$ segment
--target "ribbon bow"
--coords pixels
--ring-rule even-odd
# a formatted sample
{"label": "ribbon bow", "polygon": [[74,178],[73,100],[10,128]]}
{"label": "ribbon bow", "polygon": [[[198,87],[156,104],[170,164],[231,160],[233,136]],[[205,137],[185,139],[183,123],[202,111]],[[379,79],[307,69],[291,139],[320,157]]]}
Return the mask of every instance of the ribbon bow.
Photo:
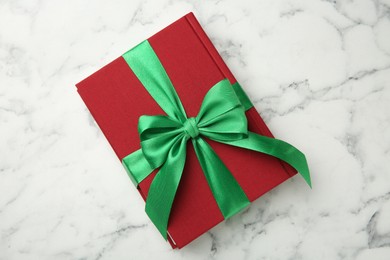
{"label": "ribbon bow", "polygon": [[140,44],[123,55],[125,60],[146,89],[167,115],[143,116],[139,117],[138,130],[141,142],[141,149],[125,157],[122,161],[136,185],[155,169],[160,168],[152,182],[147,196],[145,210],[148,215],[165,239],[167,239],[167,229],[170,212],[183,171],[186,159],[186,146],[190,138],[202,169],[215,199],[225,219],[235,214],[247,206],[250,202],[246,195],[229,170],[203,137],[219,142],[267,154],[278,158],[290,164],[303,176],[307,183],[311,186],[310,176],[305,157],[299,150],[287,143],[280,140],[259,135],[248,131],[245,110],[252,106],[249,100],[238,84],[231,85],[227,79],[223,79],[212,87],[205,96],[197,116],[188,118],[180,100],[166,72],[147,40]]}

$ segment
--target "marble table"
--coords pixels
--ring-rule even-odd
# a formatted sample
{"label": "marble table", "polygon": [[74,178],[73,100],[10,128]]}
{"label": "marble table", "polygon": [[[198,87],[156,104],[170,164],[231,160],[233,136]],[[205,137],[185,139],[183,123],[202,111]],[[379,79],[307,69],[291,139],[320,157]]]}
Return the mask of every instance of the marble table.
{"label": "marble table", "polygon": [[[390,0],[310,1],[197,1],[155,0],[111,1],[1,0],[0,5],[0,260],[27,259],[301,259],[390,259]],[[115,155],[76,91],[75,84],[144,39],[190,11],[194,12],[206,31],[272,131],[278,137],[292,143],[306,153],[312,173],[313,187],[311,191],[297,175],[253,203],[246,211],[217,226],[181,250],[173,250],[162,239],[144,212],[144,204]]]}

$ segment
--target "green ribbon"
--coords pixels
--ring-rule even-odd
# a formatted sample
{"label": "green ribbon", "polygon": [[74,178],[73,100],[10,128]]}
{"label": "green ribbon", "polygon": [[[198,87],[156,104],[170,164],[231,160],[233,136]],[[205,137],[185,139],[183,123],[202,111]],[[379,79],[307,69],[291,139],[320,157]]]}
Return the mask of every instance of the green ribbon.
{"label": "green ribbon", "polygon": [[181,102],[163,66],[148,41],[144,41],[122,56],[145,88],[167,115],[141,116],[139,120],[138,127],[142,148],[123,158],[122,162],[136,186],[155,169],[160,168],[150,186],[146,201],[145,211],[166,240],[167,238],[167,229],[170,212],[183,171],[186,159],[186,149],[187,141],[191,140],[200,164],[213,195],[225,219],[237,213],[247,206],[250,202],[242,189],[229,170],[214,151],[204,138],[230,145],[252,150],[273,156],[286,162],[296,169],[311,187],[310,174],[304,154],[291,145],[283,141],[249,132],[245,112],[252,104],[238,83],[231,85],[227,79],[222,80],[214,85],[205,96],[197,116],[188,118]]}

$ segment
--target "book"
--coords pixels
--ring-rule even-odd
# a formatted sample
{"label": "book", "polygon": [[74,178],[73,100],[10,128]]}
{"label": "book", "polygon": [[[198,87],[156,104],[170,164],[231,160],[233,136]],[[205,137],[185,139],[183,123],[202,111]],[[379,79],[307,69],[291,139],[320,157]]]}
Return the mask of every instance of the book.
{"label": "book", "polygon": [[[140,148],[140,141],[137,129],[138,120],[141,115],[160,115],[165,113],[148,93],[125,61],[122,56],[111,62],[76,85],[79,93],[84,102],[120,160]],[[194,117],[198,113],[202,100],[209,89],[220,80],[227,78],[232,84],[237,81],[202,28],[193,13],[189,13],[147,39],[153,48],[172,82],[188,116]],[[174,200],[168,224],[168,239],[172,247],[183,247],[216,225],[224,220],[203,173],[190,141],[187,146],[187,154],[185,167],[176,196]],[[233,175],[246,194],[249,200],[253,201],[283,182],[296,174],[295,170],[289,165],[278,159],[268,155],[228,145],[205,139],[218,155]],[[270,131],[256,109],[253,107],[246,111],[249,130],[263,136],[273,137]],[[138,191],[145,201],[149,187],[157,171],[157,169],[139,184]],[[129,188],[134,188],[130,181]],[[133,198],[129,198],[130,205]]]}

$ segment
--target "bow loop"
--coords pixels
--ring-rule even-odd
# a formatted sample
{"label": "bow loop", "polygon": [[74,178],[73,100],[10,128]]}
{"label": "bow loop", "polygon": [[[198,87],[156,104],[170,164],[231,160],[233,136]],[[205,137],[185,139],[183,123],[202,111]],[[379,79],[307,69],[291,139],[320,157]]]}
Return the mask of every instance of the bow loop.
{"label": "bow loop", "polygon": [[164,164],[166,160],[168,154],[172,146],[181,138],[185,137],[183,133],[182,124],[174,119],[167,116],[160,115],[154,116],[144,116],[139,117],[138,130],[140,135],[142,152],[152,168],[157,168]]}
{"label": "bow loop", "polygon": [[197,117],[199,131],[201,135],[217,141],[221,140],[226,141],[241,139],[247,137],[247,120],[244,108],[241,104],[232,86],[228,80],[224,79],[219,82],[206,94]]}

